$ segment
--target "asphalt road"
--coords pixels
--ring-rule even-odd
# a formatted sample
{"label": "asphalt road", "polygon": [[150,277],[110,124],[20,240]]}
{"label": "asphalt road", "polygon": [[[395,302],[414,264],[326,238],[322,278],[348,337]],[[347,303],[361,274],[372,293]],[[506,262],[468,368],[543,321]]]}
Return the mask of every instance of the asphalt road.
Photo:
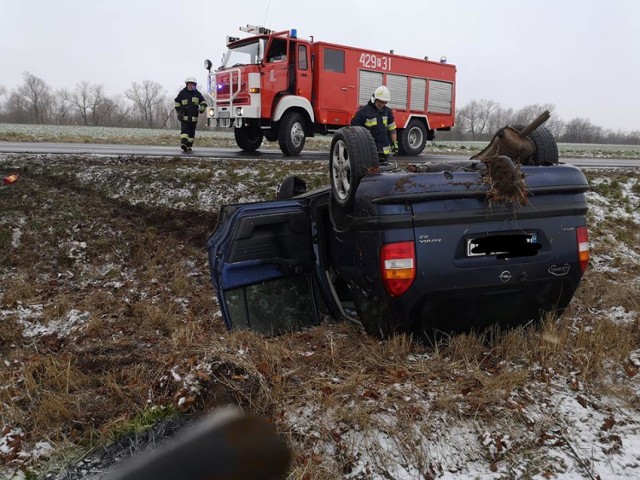
{"label": "asphalt road", "polygon": [[[157,157],[188,156],[202,158],[259,159],[276,160],[285,158],[289,160],[305,159],[310,160],[328,159],[328,152],[322,151],[303,151],[299,157],[286,157],[278,150],[264,150],[250,153],[235,149],[198,147],[190,154],[183,153],[178,147],[170,146],[125,145],[77,143],[0,142],[0,153],[51,154],[112,156],[138,156]],[[640,168],[640,159],[628,159],[616,158],[612,159],[592,158],[560,158],[561,162],[575,165],[581,167],[595,167],[618,168],[623,167]],[[470,157],[457,155],[432,155],[427,152],[415,157],[398,157],[397,161],[401,163],[416,163],[441,160],[464,160]]]}

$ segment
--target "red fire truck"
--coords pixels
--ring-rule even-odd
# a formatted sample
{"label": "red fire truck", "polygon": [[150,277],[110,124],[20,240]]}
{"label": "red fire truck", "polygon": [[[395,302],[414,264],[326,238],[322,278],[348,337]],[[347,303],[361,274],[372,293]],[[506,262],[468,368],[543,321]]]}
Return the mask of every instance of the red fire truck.
{"label": "red fire truck", "polygon": [[454,124],[456,66],[447,63],[444,57],[439,61],[431,61],[426,57],[420,59],[358,48],[298,38],[296,29],[276,32],[264,28],[247,25],[239,30],[252,34],[245,38],[227,37],[227,51],[219,68],[211,72],[212,62],[206,59],[205,65],[208,70],[207,92],[211,98],[211,106],[207,111],[208,125],[212,127],[233,128],[237,145],[245,151],[256,151],[264,140],[277,141],[284,155],[298,155],[303,149],[306,138],[319,134],[331,134],[341,127],[348,125],[359,107],[367,103],[377,86],[386,85],[392,93],[388,106],[394,110],[400,154],[417,155],[423,151],[427,140],[433,139],[436,130],[449,130]]}

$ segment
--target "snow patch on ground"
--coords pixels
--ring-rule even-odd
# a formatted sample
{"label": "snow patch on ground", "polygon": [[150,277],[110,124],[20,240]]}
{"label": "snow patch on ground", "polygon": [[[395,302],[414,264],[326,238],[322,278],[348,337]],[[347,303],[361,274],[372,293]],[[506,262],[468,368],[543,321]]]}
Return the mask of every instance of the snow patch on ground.
{"label": "snow patch on ground", "polygon": [[21,243],[21,238],[23,233],[22,228],[26,223],[26,220],[23,218],[19,218],[17,221],[17,226],[13,228],[12,233],[12,239],[11,243],[14,249],[19,247]]}
{"label": "snow patch on ground", "polygon": [[23,327],[23,336],[27,338],[39,337],[47,335],[55,335],[59,337],[66,337],[71,333],[81,328],[87,323],[91,316],[89,312],[84,312],[74,309],[70,310],[67,314],[60,318],[47,321],[43,317],[43,305],[35,305],[25,306],[19,305],[16,309],[11,311],[5,310],[0,311],[0,315],[5,316],[9,314],[17,313],[19,322]]}
{"label": "snow patch on ground", "polygon": [[[339,455],[354,459],[351,470],[343,478],[380,480],[387,479],[406,480],[420,478],[465,479],[523,478],[535,471],[540,472],[527,478],[553,478],[569,480],[589,478],[636,479],[640,465],[640,421],[633,409],[618,399],[609,397],[599,399],[585,393],[570,391],[560,377],[552,385],[537,385],[530,391],[534,401],[516,413],[525,421],[488,424],[485,419],[461,419],[444,412],[434,412],[428,402],[419,402],[415,405],[424,413],[405,429],[402,442],[386,433],[400,429],[398,417],[392,412],[372,414],[370,421],[378,427],[363,429],[360,425],[334,421],[337,413],[318,404],[309,404],[298,410],[285,412],[285,423],[297,434],[317,440],[312,455],[330,458]],[[524,458],[513,457],[510,452],[514,444],[540,445],[539,450]],[[504,415],[514,415],[506,410]]]}

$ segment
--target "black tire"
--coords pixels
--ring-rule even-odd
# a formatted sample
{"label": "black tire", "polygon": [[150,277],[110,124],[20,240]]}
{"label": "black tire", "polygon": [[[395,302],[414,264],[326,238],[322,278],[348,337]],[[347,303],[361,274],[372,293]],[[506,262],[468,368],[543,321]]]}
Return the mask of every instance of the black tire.
{"label": "black tire", "polygon": [[295,196],[307,192],[307,187],[306,182],[302,178],[295,176],[291,175],[286,177],[279,186],[277,191],[276,198],[279,200],[289,199]]}
{"label": "black tire", "polygon": [[289,111],[284,114],[280,122],[278,138],[280,148],[284,155],[289,156],[295,156],[299,155],[303,148],[305,143],[306,136],[304,119],[301,114],[297,112]]}
{"label": "black tire", "polygon": [[253,152],[261,146],[263,138],[263,133],[260,127],[256,125],[252,126],[245,126],[234,129],[234,134],[237,145],[243,150],[249,152]]}
{"label": "black tire", "polygon": [[[521,162],[524,165],[544,166],[557,164],[559,161],[559,155],[557,143],[552,133],[545,126],[540,126],[527,137],[531,139],[537,149],[532,156]],[[519,131],[523,130],[526,126],[522,125],[516,125],[512,127]]]}
{"label": "black tire", "polygon": [[416,156],[423,152],[427,141],[427,130],[423,122],[413,118],[400,133],[398,141],[399,151],[401,155]]}
{"label": "black tire", "polygon": [[348,210],[353,206],[356,191],[362,178],[373,169],[379,167],[378,153],[374,139],[366,128],[358,126],[350,126],[339,129],[334,135],[331,143],[329,168],[330,172],[332,196],[339,206]]}

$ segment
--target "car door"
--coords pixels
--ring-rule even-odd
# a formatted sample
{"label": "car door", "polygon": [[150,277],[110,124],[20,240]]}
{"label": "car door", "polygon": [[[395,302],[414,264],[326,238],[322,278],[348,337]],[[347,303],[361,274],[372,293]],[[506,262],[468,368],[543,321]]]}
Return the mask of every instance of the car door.
{"label": "car door", "polygon": [[223,206],[216,231],[207,241],[211,278],[217,294],[225,324],[229,330],[251,329],[268,335],[291,331],[319,323],[316,286],[314,279],[314,259],[309,208],[304,200],[286,200],[248,204]]}

